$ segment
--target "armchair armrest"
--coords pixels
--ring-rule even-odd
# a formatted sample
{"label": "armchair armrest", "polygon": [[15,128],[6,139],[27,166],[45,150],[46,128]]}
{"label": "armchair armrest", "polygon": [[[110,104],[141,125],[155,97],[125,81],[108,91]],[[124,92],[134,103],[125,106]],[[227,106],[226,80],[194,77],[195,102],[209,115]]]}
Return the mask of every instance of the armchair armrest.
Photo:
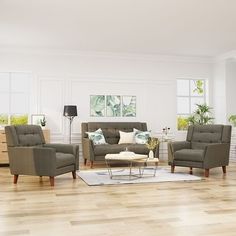
{"label": "armchair armrest", "polygon": [[93,161],[94,159],[94,149],[93,142],[88,138],[84,138],[83,137],[82,142],[83,158],[88,160]]}
{"label": "armchair armrest", "polygon": [[190,149],[191,147],[191,143],[187,141],[177,141],[173,142],[169,142],[168,145],[170,145],[172,149],[173,153],[179,150],[184,149]]}
{"label": "armchair armrest", "polygon": [[174,152],[175,152],[182,149],[190,149],[191,147],[191,143],[187,141],[176,141],[174,142],[168,142],[168,162],[169,164],[173,163],[174,157]]}
{"label": "armchair armrest", "polygon": [[37,147],[12,147],[10,148],[9,149],[9,155],[10,169],[12,174],[36,175],[43,176],[53,176],[55,175],[56,165],[56,159],[55,150],[51,148]]}
{"label": "armchair armrest", "polygon": [[204,167],[205,168],[207,169],[215,167],[223,166],[227,166],[229,162],[229,156],[230,144],[228,143],[213,143],[215,144],[210,144],[205,147]]}
{"label": "armchair armrest", "polygon": [[73,154],[75,156],[76,164],[76,169],[80,168],[79,167],[79,145],[73,144],[63,144],[52,143],[48,144],[43,144],[45,145],[43,147],[47,148],[51,148],[55,149],[55,152],[59,152]]}

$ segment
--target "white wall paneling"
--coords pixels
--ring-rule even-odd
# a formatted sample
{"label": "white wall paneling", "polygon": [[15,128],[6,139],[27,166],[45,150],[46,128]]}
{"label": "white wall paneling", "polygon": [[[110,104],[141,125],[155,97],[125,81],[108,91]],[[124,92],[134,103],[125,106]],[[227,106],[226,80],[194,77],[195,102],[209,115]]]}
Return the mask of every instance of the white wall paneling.
{"label": "white wall paneling", "polygon": [[[72,142],[80,142],[80,124],[84,121],[147,121],[149,129],[153,132],[161,132],[162,128],[166,126],[170,127],[174,135],[176,131],[176,78],[205,78],[212,79],[212,62],[209,58],[172,56],[157,56],[148,55],[104,53],[89,53],[75,52],[71,53],[36,51],[26,51],[12,52],[2,51],[0,55],[0,71],[32,71],[34,79],[30,96],[31,114],[42,113],[47,115],[47,126],[51,131],[52,142],[68,142],[69,121],[63,115],[63,106],[66,104],[75,104],[78,108],[78,117],[74,119],[72,130]],[[137,117],[116,117],[112,118],[106,117],[100,118],[90,117],[89,104],[90,94],[117,95],[136,95],[137,101]]]}
{"label": "white wall paneling", "polygon": [[39,108],[38,113],[41,114],[45,114],[46,116],[47,124],[46,124],[50,129],[52,138],[52,140],[54,135],[57,140],[60,136],[63,141],[64,141],[64,119],[63,115],[64,97],[64,80],[62,79],[52,78],[48,77],[50,78],[39,78]]}

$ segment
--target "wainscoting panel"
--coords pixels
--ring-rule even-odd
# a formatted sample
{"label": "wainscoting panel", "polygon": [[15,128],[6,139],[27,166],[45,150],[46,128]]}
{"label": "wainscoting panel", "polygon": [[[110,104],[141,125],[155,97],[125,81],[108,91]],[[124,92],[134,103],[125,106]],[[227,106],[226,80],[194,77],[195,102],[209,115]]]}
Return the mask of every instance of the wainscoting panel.
{"label": "wainscoting panel", "polygon": [[46,126],[49,127],[49,128],[51,132],[52,142],[54,142],[54,136],[57,136],[57,138],[65,136],[64,135],[64,130],[63,123],[64,119],[63,115],[64,97],[64,82],[62,79],[46,78],[39,78],[39,95],[40,93],[39,100],[39,113],[41,114],[45,114],[46,116],[46,122],[47,120]]}

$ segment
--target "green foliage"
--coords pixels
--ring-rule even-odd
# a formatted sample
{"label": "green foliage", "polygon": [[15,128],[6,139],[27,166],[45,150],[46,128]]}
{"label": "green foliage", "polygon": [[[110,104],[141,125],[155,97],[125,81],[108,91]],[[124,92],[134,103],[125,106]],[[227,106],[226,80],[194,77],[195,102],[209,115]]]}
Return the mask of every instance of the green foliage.
{"label": "green foliage", "polygon": [[228,119],[229,122],[235,127],[236,127],[236,115],[231,115]]}
{"label": "green foliage", "polygon": [[10,124],[13,125],[21,125],[28,124],[28,115],[12,115],[10,118]]}
{"label": "green foliage", "polygon": [[8,123],[8,115],[4,114],[1,114],[0,117],[0,125],[7,125]]}
{"label": "green foliage", "polygon": [[177,122],[178,130],[187,130],[188,126],[189,123],[188,118],[179,116],[177,119]]}
{"label": "green foliage", "polygon": [[42,120],[41,118],[40,121],[41,126],[44,126],[42,127],[46,126],[46,120],[44,116]]}
{"label": "green foliage", "polygon": [[159,143],[158,138],[150,137],[149,137],[147,141],[146,145],[149,150],[151,150],[155,149],[155,148]]}
{"label": "green foliage", "polygon": [[208,124],[212,123],[212,122],[214,118],[212,117],[211,116],[211,109],[213,109],[206,104],[196,104],[197,108],[194,112],[188,119],[189,123],[192,124],[196,124],[201,125]]}
{"label": "green foliage", "polygon": [[196,87],[193,91],[194,92],[196,92],[200,95],[204,93],[204,91],[203,87],[204,83],[203,80],[196,80],[198,81],[194,81],[194,83]]}

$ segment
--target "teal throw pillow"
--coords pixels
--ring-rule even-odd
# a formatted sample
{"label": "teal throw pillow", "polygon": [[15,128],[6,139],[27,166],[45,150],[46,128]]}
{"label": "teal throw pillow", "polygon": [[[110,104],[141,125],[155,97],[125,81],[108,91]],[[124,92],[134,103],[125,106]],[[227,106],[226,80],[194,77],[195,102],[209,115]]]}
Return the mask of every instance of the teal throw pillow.
{"label": "teal throw pillow", "polygon": [[99,129],[93,132],[85,132],[87,133],[90,140],[92,140],[94,145],[107,144],[105,140],[105,138],[101,129],[100,127]]}
{"label": "teal throw pillow", "polygon": [[135,138],[135,143],[138,144],[146,144],[148,140],[148,139],[151,135],[151,131],[141,131],[134,128]]}

